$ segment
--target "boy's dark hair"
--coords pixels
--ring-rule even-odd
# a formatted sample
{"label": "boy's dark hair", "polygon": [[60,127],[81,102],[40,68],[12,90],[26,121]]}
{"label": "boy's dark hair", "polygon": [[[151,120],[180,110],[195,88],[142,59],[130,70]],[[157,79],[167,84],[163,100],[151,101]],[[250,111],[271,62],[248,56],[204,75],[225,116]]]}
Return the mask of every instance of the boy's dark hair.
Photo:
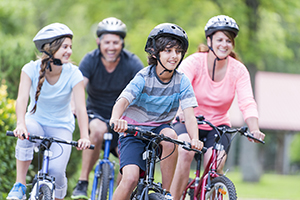
{"label": "boy's dark hair", "polygon": [[183,49],[183,45],[181,41],[173,37],[167,36],[161,36],[155,40],[155,44],[156,48],[154,50],[153,48],[149,49],[148,50],[148,64],[151,65],[157,65],[158,60],[157,59],[155,56],[155,55],[159,55],[159,53],[163,51],[167,48],[170,48],[175,47],[178,49]]}

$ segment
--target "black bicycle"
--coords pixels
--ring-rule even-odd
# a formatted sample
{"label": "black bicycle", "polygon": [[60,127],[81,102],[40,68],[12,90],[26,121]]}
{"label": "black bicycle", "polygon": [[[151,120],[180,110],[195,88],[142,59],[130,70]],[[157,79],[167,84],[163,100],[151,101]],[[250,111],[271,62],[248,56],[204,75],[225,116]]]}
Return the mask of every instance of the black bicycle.
{"label": "black bicycle", "polygon": [[[42,152],[43,156],[43,160],[41,169],[38,172],[35,176],[31,185],[32,185],[32,188],[30,194],[30,200],[54,200],[55,198],[55,177],[48,174],[49,163],[52,153],[50,150],[50,146],[51,146],[53,142],[67,144],[75,147],[79,146],[77,141],[66,141],[51,137],[46,137],[34,135],[31,134],[27,136],[29,141],[35,143],[36,141],[34,140],[41,140],[41,142],[38,147],[39,152]],[[6,134],[7,136],[11,136],[15,137],[13,131],[7,131]],[[94,149],[94,145],[90,145],[90,149]]]}
{"label": "black bicycle", "polygon": [[166,200],[165,196],[166,194],[166,190],[162,188],[162,184],[154,182],[155,164],[159,162],[165,158],[158,157],[161,151],[160,142],[165,141],[170,142],[174,144],[174,151],[177,145],[178,145],[189,151],[194,151],[200,154],[206,152],[206,148],[203,148],[201,151],[191,148],[191,144],[185,141],[173,139],[162,134],[156,134],[150,131],[145,131],[139,128],[132,126],[128,126],[126,133],[133,135],[138,138],[142,140],[147,141],[148,143],[143,154],[143,159],[146,160],[146,171],[144,176],[140,178],[137,186],[131,195],[131,200]]}

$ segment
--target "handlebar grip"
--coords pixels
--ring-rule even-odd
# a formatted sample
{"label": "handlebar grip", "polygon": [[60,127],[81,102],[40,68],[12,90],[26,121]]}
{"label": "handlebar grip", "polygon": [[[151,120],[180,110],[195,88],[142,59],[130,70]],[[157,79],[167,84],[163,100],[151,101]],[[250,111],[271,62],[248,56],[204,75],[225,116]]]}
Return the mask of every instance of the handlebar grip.
{"label": "handlebar grip", "polygon": [[254,137],[251,133],[247,132],[246,131],[243,135],[249,138],[259,142],[263,144],[265,144],[265,141],[263,141],[259,139]]}
{"label": "handlebar grip", "polygon": [[[78,142],[76,141],[72,141],[68,144],[74,145],[72,146],[78,147]],[[95,146],[91,144],[89,148],[90,149],[94,149]]]}
{"label": "handlebar grip", "polygon": [[252,139],[257,141],[263,144],[265,144],[265,141],[263,141],[254,137]]}
{"label": "handlebar grip", "polygon": [[206,147],[203,147],[201,151],[202,153],[206,153],[207,149]]}
{"label": "handlebar grip", "polygon": [[12,132],[14,131],[8,131],[7,130],[6,135],[9,136],[15,137],[14,133]]}

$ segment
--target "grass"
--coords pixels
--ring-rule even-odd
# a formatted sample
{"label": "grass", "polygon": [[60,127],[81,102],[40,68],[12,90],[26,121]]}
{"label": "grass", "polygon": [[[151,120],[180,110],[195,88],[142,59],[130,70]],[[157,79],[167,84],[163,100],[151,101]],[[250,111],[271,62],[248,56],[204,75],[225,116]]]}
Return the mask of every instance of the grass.
{"label": "grass", "polygon": [[289,175],[267,174],[263,174],[259,183],[248,183],[242,181],[242,174],[239,172],[228,172],[226,176],[232,180],[236,187],[237,193],[239,199],[269,199],[292,200],[300,200],[300,175]]}
{"label": "grass", "polygon": [[[233,172],[228,172],[226,175],[234,184],[236,188],[237,194],[239,200],[300,200],[300,174],[294,175],[282,175],[276,174],[266,173],[262,175],[260,181],[256,183],[243,182],[242,178],[242,174],[238,170]],[[161,175],[159,169],[157,169],[156,172],[155,180],[161,182]],[[194,177],[194,173],[191,170],[190,177]]]}

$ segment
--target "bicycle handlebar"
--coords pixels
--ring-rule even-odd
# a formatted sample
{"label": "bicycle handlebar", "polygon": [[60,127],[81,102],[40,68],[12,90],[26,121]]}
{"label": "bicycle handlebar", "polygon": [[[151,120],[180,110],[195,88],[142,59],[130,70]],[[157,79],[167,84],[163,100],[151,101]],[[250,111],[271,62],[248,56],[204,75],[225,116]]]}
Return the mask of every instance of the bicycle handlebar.
{"label": "bicycle handlebar", "polygon": [[[55,142],[67,144],[77,147],[78,147],[78,142],[76,141],[67,141],[53,138],[40,136],[36,135],[34,135],[30,134],[29,136],[28,134],[28,140],[31,141],[34,139],[45,140],[50,141],[50,140]],[[8,131],[7,130],[6,135],[9,136],[15,137],[14,133],[12,132],[14,131]],[[94,145],[90,145],[89,149],[94,149]]]}
{"label": "bicycle handlebar", "polygon": [[224,133],[228,133],[232,134],[238,132],[242,135],[246,137],[254,140],[259,142],[263,144],[266,142],[259,139],[254,137],[253,134],[249,133],[248,131],[248,127],[244,126],[239,128],[233,128],[221,127],[217,127],[207,120],[205,120],[204,116],[200,115],[196,117],[198,125],[199,124],[206,124],[213,128],[218,130],[220,132]]}
{"label": "bicycle handlebar", "polygon": [[[150,131],[144,131],[132,125],[128,125],[128,128],[125,132],[128,134],[133,135],[139,138],[144,139],[142,138],[146,139],[145,137],[155,138],[159,138],[161,140],[170,142],[178,145],[188,151],[194,151],[199,154],[204,153],[207,151],[207,148],[205,147],[202,148],[202,150],[198,150],[191,148],[191,144],[189,142],[175,139],[169,137],[162,134],[156,134]],[[112,124],[112,128],[113,130],[113,126]]]}

